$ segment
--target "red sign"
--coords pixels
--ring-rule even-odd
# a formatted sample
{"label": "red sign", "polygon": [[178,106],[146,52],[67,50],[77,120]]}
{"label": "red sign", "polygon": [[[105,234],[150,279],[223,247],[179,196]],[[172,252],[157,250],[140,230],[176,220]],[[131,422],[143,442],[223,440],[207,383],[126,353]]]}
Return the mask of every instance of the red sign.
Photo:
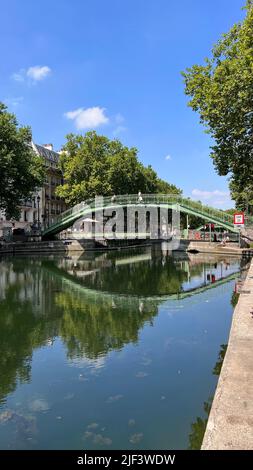
{"label": "red sign", "polygon": [[244,225],[245,219],[244,213],[235,213],[234,216],[234,225]]}

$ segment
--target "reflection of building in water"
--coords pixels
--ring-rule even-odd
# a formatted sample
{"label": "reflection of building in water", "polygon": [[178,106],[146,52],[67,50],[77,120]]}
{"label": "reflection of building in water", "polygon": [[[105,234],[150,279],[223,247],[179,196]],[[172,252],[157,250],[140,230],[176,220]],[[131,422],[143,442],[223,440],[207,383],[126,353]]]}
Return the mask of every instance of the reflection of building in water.
{"label": "reflection of building in water", "polygon": [[114,264],[111,260],[107,258],[107,253],[103,253],[102,255],[94,257],[88,256],[86,258],[75,256],[68,258],[60,258],[57,262],[57,266],[70,274],[80,278],[90,275],[97,272],[101,268],[111,268]]}
{"label": "reflection of building in water", "polygon": [[50,275],[46,276],[44,272],[41,269],[40,263],[31,261],[29,266],[19,270],[16,265],[15,265],[10,262],[1,261],[0,280],[0,301],[6,300],[8,295],[12,295],[13,300],[20,303],[31,302],[33,309],[33,313],[37,315],[42,315],[47,312],[47,308],[50,302],[50,294],[53,289],[52,284],[50,281]]}

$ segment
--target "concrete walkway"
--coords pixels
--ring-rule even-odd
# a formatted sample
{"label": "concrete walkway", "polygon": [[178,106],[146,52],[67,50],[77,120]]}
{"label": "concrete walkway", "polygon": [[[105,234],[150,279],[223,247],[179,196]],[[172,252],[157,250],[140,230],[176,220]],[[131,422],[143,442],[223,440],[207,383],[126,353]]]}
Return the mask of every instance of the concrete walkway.
{"label": "concrete walkway", "polygon": [[208,422],[202,446],[202,450],[246,450],[253,449],[253,319],[250,313],[253,309],[253,261],[252,261],[237,305],[234,312],[227,352],[225,357]]}

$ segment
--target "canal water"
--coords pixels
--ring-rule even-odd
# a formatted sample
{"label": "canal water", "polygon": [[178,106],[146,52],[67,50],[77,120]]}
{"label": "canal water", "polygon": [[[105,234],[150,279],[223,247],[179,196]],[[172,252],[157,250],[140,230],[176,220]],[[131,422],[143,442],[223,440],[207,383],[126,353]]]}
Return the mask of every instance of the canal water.
{"label": "canal water", "polygon": [[242,267],[241,259],[225,256],[172,254],[159,247],[108,252],[93,252],[71,257],[7,257],[0,259],[0,449],[183,449],[200,447],[208,412],[218,379],[218,373],[227,343],[233,310],[232,303],[235,279]]}

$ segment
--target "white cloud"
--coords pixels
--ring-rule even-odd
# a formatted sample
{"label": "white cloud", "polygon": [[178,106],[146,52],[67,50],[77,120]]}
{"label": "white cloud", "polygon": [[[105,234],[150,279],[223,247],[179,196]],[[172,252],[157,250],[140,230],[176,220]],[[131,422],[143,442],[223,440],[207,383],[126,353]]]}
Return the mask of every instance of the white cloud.
{"label": "white cloud", "polygon": [[171,156],[169,155],[168,155],[164,158],[167,160],[171,160]]}
{"label": "white cloud", "polygon": [[23,82],[25,79],[25,69],[20,69],[19,72],[15,73],[12,74],[11,78],[16,81],[21,82]]}
{"label": "white cloud", "polygon": [[229,192],[217,190],[209,191],[198,189],[197,190],[196,188],[192,190],[192,195],[193,199],[196,199],[201,201],[205,204],[211,205],[212,206],[219,207],[224,209],[233,206],[233,204],[230,198],[230,196]]}
{"label": "white cloud", "polygon": [[123,114],[117,113],[115,117],[115,123],[118,124],[122,124],[125,120],[123,116],[121,115]]}
{"label": "white cloud", "polygon": [[225,197],[229,197],[229,193],[228,192],[220,191],[221,190],[208,191],[196,189],[193,189],[192,191],[192,195],[197,197],[201,197],[203,199],[208,200],[214,198],[212,197],[220,196]]}
{"label": "white cloud", "polygon": [[125,118],[124,117],[121,113],[117,113],[114,117],[113,115],[112,123],[115,127],[112,132],[112,135],[115,137],[119,136],[122,133],[126,131],[127,131],[127,127],[124,125],[122,124],[125,122]]}
{"label": "white cloud", "polygon": [[31,68],[30,66],[26,72],[27,77],[31,78],[34,81],[40,81],[44,79],[51,73],[51,69],[47,66],[32,66]]}
{"label": "white cloud", "polygon": [[51,73],[51,69],[47,66],[33,66],[26,69],[21,69],[16,73],[15,73],[10,77],[14,80],[19,82],[23,82],[28,79],[29,81],[29,79],[33,82],[35,82],[40,81],[44,79]]}
{"label": "white cloud", "polygon": [[5,99],[5,103],[9,106],[14,107],[16,107],[22,103],[24,98],[21,95],[20,97],[16,97],[8,98]]}
{"label": "white cloud", "polygon": [[83,357],[74,359],[70,361],[69,361],[68,365],[71,367],[75,367],[83,369],[84,368],[87,366],[90,369],[100,369],[104,367],[106,362],[105,358],[101,357],[100,357],[96,359],[92,359],[86,358],[85,356]]}
{"label": "white cloud", "polygon": [[120,125],[118,126],[114,129],[112,133],[114,134],[112,135],[116,137],[120,134],[126,131],[128,129],[124,126]]}
{"label": "white cloud", "polygon": [[94,128],[109,122],[109,118],[105,115],[105,108],[98,107],[94,107],[83,109],[85,108],[80,108],[76,110],[65,113],[64,116],[74,121],[75,125],[78,130],[83,129]]}

